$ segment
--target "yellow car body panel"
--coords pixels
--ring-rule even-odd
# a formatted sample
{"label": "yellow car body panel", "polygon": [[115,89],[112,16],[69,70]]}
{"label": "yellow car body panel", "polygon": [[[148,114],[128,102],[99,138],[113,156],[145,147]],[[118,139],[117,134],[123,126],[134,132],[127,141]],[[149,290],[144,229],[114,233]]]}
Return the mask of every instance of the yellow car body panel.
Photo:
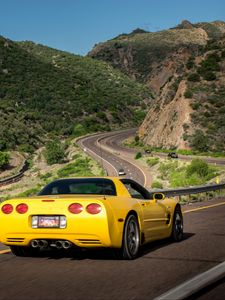
{"label": "yellow car body panel", "polygon": [[[143,235],[142,243],[171,236],[173,214],[177,201],[170,199],[158,200],[141,199],[133,198],[119,178],[109,177],[106,178],[112,180],[116,188],[117,196],[97,195],[52,195],[21,198],[17,198],[5,201],[0,204],[0,242],[9,246],[29,246],[32,240],[44,239],[49,240],[66,240],[79,247],[102,247],[119,248],[122,246],[124,226],[127,217],[131,212],[137,216],[141,235]],[[66,228],[32,228],[32,216],[66,216]],[[86,207],[92,203],[96,203],[101,205],[102,209],[100,213],[92,215],[86,211]],[[84,208],[82,212],[78,214],[71,213],[68,208],[71,203],[80,203]],[[22,203],[28,204],[28,212],[21,214],[16,211],[16,206]],[[2,207],[7,204],[13,205],[13,211],[9,214],[3,213]]]}

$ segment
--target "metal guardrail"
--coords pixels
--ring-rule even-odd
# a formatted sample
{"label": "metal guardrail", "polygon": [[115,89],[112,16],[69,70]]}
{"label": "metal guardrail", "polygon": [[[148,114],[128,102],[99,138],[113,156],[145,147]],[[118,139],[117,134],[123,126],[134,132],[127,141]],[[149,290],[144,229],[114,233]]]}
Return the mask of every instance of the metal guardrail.
{"label": "metal guardrail", "polygon": [[17,174],[0,180],[0,186],[2,186],[13,183],[18,181],[24,176],[24,172],[28,170],[29,164],[27,160],[25,160],[22,166],[19,170]]}
{"label": "metal guardrail", "polygon": [[165,194],[167,196],[181,196],[195,194],[208,192],[212,191],[216,191],[220,190],[225,189],[225,183],[220,183],[222,184],[213,184],[201,186],[190,187],[186,188],[168,189],[158,189],[153,192],[151,189],[151,194],[153,194],[155,192],[161,192]]}

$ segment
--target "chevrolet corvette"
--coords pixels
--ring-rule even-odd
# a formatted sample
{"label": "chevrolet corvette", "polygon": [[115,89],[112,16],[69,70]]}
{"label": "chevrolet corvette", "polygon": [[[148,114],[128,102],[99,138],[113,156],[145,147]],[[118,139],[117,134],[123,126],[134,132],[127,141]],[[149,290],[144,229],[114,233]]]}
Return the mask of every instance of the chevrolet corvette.
{"label": "chevrolet corvette", "polygon": [[79,248],[97,248],[101,247],[114,249],[118,256],[124,259],[133,259],[137,257],[141,245],[151,241],[171,237],[175,242],[183,239],[183,219],[180,205],[177,200],[167,198],[161,193],[152,194],[138,183],[130,179],[114,177],[97,177],[95,178],[70,178],[53,181],[42,189],[37,196],[25,198],[18,198],[7,200],[0,204],[0,242],[10,247],[13,254],[17,256],[32,256],[44,249],[54,248],[58,249]]}

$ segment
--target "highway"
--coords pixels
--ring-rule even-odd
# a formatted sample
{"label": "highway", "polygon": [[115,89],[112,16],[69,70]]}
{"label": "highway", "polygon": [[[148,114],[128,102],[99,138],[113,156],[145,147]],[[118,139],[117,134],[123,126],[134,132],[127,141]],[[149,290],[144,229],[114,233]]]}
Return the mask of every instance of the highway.
{"label": "highway", "polygon": [[[0,300],[26,300],[30,299],[59,300],[63,299],[67,300],[101,300],[105,299],[130,300],[152,300],[195,276],[212,268],[225,261],[225,198],[220,198],[185,206],[182,209],[184,213],[184,227],[185,231],[184,240],[179,243],[173,243],[169,240],[153,242],[141,248],[140,255],[135,261],[116,260],[110,251],[102,250],[75,252],[70,250],[59,252],[43,252],[40,256],[26,258],[13,256],[6,246],[0,244],[0,268],[1,272],[0,291]],[[83,148],[86,153],[97,159],[109,175],[118,175],[118,171],[122,166],[128,177],[132,178],[145,185],[149,184],[150,176],[142,166],[134,166],[134,150],[130,149],[126,150],[121,145],[121,141],[127,136],[134,133],[128,131],[100,134],[78,140],[78,144]],[[206,299],[223,300],[225,293],[225,278],[206,288],[187,299]]]}
{"label": "highway", "polygon": [[[110,134],[105,138],[103,138],[102,142],[110,148],[111,148],[122,153],[129,154],[134,156],[137,152],[137,150],[135,149],[124,147],[122,144],[122,142],[131,136],[135,136],[137,130],[135,127],[134,129],[130,129],[117,132],[118,133],[114,132]],[[184,155],[179,154],[179,159],[189,161],[197,157],[202,159],[206,161],[207,163],[221,165],[225,165],[225,159],[223,158],[217,158],[200,156]],[[167,153],[153,152],[152,154],[156,156],[163,157],[167,157]]]}
{"label": "highway", "polygon": [[[90,155],[94,158],[97,159],[102,166],[106,170],[106,174],[112,176],[118,176],[118,169],[123,168],[126,173],[126,177],[133,179],[137,181],[145,186],[150,189],[152,181],[151,169],[143,165],[137,160],[135,160],[135,156],[138,151],[132,148],[124,147],[122,142],[131,136],[135,136],[137,129],[133,127],[133,129],[122,130],[113,132],[103,133],[93,135],[82,138],[78,140],[78,144]],[[216,165],[225,165],[225,159],[223,158],[202,157],[198,157],[202,159],[208,163]],[[184,160],[189,161],[197,157],[195,156],[180,155],[179,153],[179,160]],[[166,158],[168,154],[164,153],[154,152],[152,154],[155,156]]]}
{"label": "highway", "polygon": [[[190,206],[183,209],[187,211],[184,215],[185,233],[185,239],[179,243],[172,243],[168,241],[154,242],[142,248],[139,258],[133,261],[116,261],[108,251],[92,251],[80,253],[64,252],[58,254],[45,252],[42,256],[26,258],[15,257],[9,252],[5,253],[0,250],[0,267],[1,271],[0,300],[35,300],[40,299],[51,300],[72,299],[103,300],[107,299],[128,300],[150,300],[196,275],[213,267],[225,260],[225,228],[224,224],[225,216],[225,205],[221,205],[188,212]],[[219,285],[201,295],[199,299],[207,299],[207,293],[214,293],[213,300],[222,300],[225,294],[224,283]],[[6,248],[0,245],[0,249]]]}
{"label": "highway", "polygon": [[[126,173],[126,177],[133,179],[146,186],[146,177],[145,173],[142,168],[138,167],[134,164],[135,162],[133,153],[129,158],[129,153],[125,153],[125,156],[116,149],[110,148],[108,145],[108,141],[116,134],[116,137],[118,133],[103,133],[105,134],[99,134],[80,139],[78,143],[83,149],[85,151],[99,162],[100,165],[106,170],[106,174],[110,176],[118,176],[118,171],[122,168]],[[128,135],[131,134],[130,130]]]}

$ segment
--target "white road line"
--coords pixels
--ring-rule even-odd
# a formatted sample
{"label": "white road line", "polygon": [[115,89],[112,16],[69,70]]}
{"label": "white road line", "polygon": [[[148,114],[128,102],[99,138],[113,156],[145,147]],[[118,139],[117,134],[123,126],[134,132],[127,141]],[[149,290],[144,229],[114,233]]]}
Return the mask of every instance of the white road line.
{"label": "white road line", "polygon": [[154,300],[180,300],[184,299],[197,292],[209,285],[217,281],[225,276],[225,261],[203,273],[196,276],[191,279],[172,289],[168,291],[160,296],[155,298]]}
{"label": "white road line", "polygon": [[100,160],[102,160],[109,164],[115,171],[118,177],[118,173],[116,168],[110,163],[105,159],[100,156],[90,149],[86,147],[83,143],[84,140],[88,139],[89,138],[84,138],[86,139],[81,140],[80,143],[84,150],[85,147],[87,150],[87,152],[92,153],[92,155],[96,156],[100,158]]}
{"label": "white road line", "polygon": [[[96,143],[97,147],[99,143],[100,144],[100,140],[107,138],[111,138],[113,136],[117,134],[115,133],[113,134],[105,137],[103,133],[101,137],[97,136],[100,134],[96,134],[89,136],[85,137],[87,138],[78,139],[83,147],[87,148],[89,152],[90,152],[96,156],[97,156],[106,162],[113,167],[116,172],[116,173],[118,177],[118,173],[116,168],[110,163],[105,159],[104,159],[93,151],[83,145],[83,141],[93,136],[96,136],[97,138]],[[144,184],[142,185],[146,186],[147,180],[146,176],[144,172],[140,167],[129,160],[125,159],[126,158],[121,158],[121,160],[123,160],[129,163],[135,167],[136,168],[138,168],[143,175],[144,177]],[[102,145],[99,146],[99,148],[109,148],[109,147]],[[110,148],[110,151],[105,149],[107,151],[112,154],[113,152]],[[118,160],[117,163],[119,163]],[[126,131],[125,129],[124,131]],[[132,177],[131,178],[132,180]]]}
{"label": "white road line", "polygon": [[[143,175],[144,179],[144,184],[142,185],[146,186],[147,182],[147,178],[143,170],[136,164],[135,164],[129,160],[123,157],[123,158],[120,159],[123,160],[129,163],[135,167],[136,168],[138,168]],[[106,145],[107,146],[102,145],[101,147],[104,149],[105,147],[105,151],[107,151],[112,154],[114,150]],[[105,138],[106,137],[101,138],[103,137],[99,138],[98,138],[96,142],[96,145],[100,144],[100,140]],[[113,136],[110,136],[107,138],[111,137]],[[118,161],[115,162],[119,163]],[[114,133],[113,137],[115,135]],[[131,178],[132,180],[132,177]]]}

